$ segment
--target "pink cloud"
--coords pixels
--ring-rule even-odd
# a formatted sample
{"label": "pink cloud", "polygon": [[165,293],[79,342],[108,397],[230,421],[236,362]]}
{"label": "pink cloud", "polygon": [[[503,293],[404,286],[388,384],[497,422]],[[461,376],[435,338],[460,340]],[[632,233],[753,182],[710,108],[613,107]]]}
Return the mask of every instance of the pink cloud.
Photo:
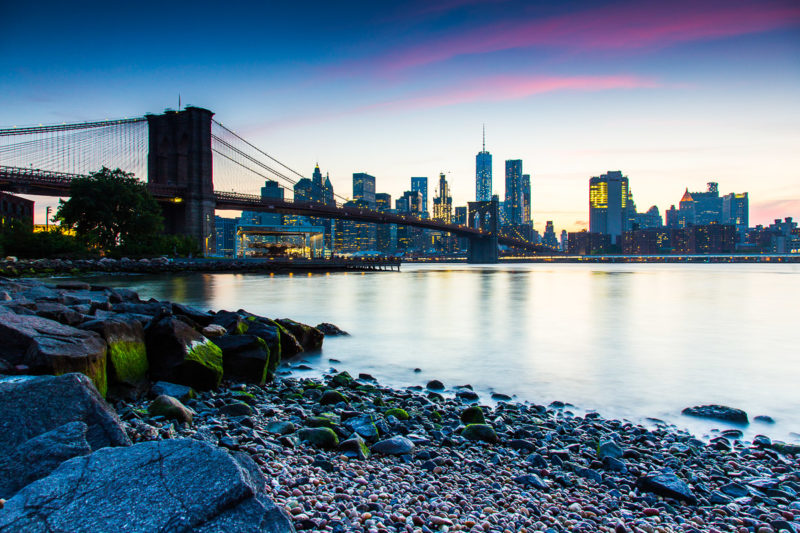
{"label": "pink cloud", "polygon": [[776,219],[783,219],[788,216],[800,221],[800,198],[789,198],[785,199],[759,202],[755,202],[751,207],[750,225],[763,224],[767,225],[771,223]]}
{"label": "pink cloud", "polygon": [[722,2],[675,2],[654,4],[642,2],[600,8],[543,19],[525,19],[525,13],[520,11],[518,19],[468,29],[372,60],[384,71],[394,71],[444,61],[460,55],[479,54],[536,46],[562,48],[575,51],[604,50],[632,50],[663,47],[687,42],[728,37],[761,32],[800,24],[800,4],[775,1],[749,3],[740,1]]}
{"label": "pink cloud", "polygon": [[608,76],[500,76],[465,82],[459,87],[438,92],[364,106],[358,111],[366,111],[382,109],[420,109],[475,102],[515,100],[545,93],[568,90],[573,91],[598,91],[614,89],[628,89],[653,88],[661,86],[652,79],[629,75]]}

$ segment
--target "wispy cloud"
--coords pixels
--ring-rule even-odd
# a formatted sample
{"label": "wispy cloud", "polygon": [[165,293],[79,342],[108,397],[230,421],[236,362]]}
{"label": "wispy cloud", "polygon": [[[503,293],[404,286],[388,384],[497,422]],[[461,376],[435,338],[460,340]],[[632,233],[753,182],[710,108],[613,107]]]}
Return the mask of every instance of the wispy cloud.
{"label": "wispy cloud", "polygon": [[367,111],[385,109],[421,109],[476,102],[494,102],[521,99],[539,94],[560,91],[600,91],[614,89],[635,89],[660,87],[659,83],[652,79],[630,75],[612,75],[608,76],[498,76],[464,81],[457,87],[360,107],[357,111]]}
{"label": "wispy cloud", "polygon": [[[509,15],[514,18],[471,28],[460,28],[458,32],[429,40],[418,45],[404,48],[377,58],[368,59],[365,65],[389,72],[444,61],[458,56],[489,53],[520,48],[539,47],[566,49],[573,51],[625,51],[664,47],[682,43],[735,36],[794,26],[800,23],[800,3],[781,1],[748,2],[744,1],[708,2],[693,0],[662,3],[639,2],[619,4],[546,18],[529,18],[524,7],[509,9]],[[463,0],[454,4],[462,5],[468,0]]]}

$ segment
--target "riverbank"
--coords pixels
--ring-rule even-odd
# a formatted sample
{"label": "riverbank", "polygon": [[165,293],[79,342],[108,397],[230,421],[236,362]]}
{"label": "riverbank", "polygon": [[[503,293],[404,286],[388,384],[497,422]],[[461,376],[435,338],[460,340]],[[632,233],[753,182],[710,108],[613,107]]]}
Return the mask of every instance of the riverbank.
{"label": "riverbank", "polygon": [[[34,281],[3,281],[0,286],[5,373],[48,373],[41,361],[64,364],[64,345],[86,347],[82,371],[93,379],[17,377],[0,383],[0,436],[5,450],[24,450],[58,440],[71,451],[35,481],[0,495],[8,500],[0,511],[0,532],[43,521],[71,529],[114,508],[120,519],[164,527],[174,500],[190,503],[181,513],[185,524],[204,525],[208,531],[235,530],[220,524],[233,519],[252,528],[252,507],[274,531],[594,531],[791,531],[800,524],[800,448],[759,437],[747,443],[732,431],[708,443],[666,426],[652,429],[591,414],[576,416],[560,401],[547,406],[513,402],[499,395],[491,408],[471,387],[431,380],[406,390],[383,387],[367,374],[351,376],[333,369],[320,379],[300,378],[304,353],[312,354],[321,346],[323,332],[338,333],[331,325],[312,328],[289,320],[276,321],[245,312],[208,312],[165,301],[143,301],[132,291],[71,282],[49,287]],[[235,497],[204,477],[204,460],[232,476]],[[110,405],[97,396],[104,380],[92,352],[100,336],[106,347],[105,383]],[[120,372],[139,365],[109,364],[107,358],[132,361],[143,354],[150,367],[143,375]],[[76,483],[86,485],[85,495],[102,488],[102,500],[69,499]],[[122,330],[90,324],[97,321],[129,324],[126,334],[141,341],[120,344]],[[190,354],[203,355],[210,364],[200,371]],[[45,511],[33,504],[46,496],[50,504]],[[27,325],[9,336],[8,324]],[[36,337],[21,350],[24,333]],[[60,393],[66,381],[77,394]],[[186,347],[168,354],[177,339]],[[102,413],[102,438],[94,432]],[[93,408],[78,408],[77,395]],[[167,465],[148,475],[150,465]]]}
{"label": "riverbank", "polygon": [[66,259],[0,260],[0,276],[13,278],[38,276],[45,277],[65,275],[74,276],[97,273],[127,273],[150,274],[194,272],[203,273],[237,272],[246,273],[273,273],[280,274],[289,273],[359,271],[399,271],[401,263],[399,259],[392,258],[290,259],[286,258],[264,259],[228,259],[198,258],[194,259],[158,257],[158,258],[131,259],[127,258],[115,259],[111,258],[70,260]]}

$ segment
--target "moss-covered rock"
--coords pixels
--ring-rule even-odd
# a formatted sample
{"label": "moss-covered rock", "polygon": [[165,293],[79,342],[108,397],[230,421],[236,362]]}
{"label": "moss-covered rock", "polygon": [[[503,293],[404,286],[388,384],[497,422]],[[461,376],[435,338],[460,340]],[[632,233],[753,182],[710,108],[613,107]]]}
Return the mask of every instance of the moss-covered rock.
{"label": "moss-covered rock", "polygon": [[98,333],[106,342],[108,346],[107,355],[107,371],[110,397],[125,399],[138,396],[145,391],[149,382],[147,377],[149,366],[146,349],[144,331],[139,321],[126,321],[112,318],[104,320],[94,320],[83,324],[80,328]]}
{"label": "moss-covered rock", "polygon": [[385,417],[393,416],[399,420],[407,420],[410,418],[408,412],[401,408],[389,408],[385,413]]}
{"label": "moss-covered rock", "polygon": [[359,435],[357,434],[349,439],[342,442],[339,446],[339,451],[349,457],[353,457],[362,460],[364,460],[370,457],[371,453],[364,439]]}
{"label": "moss-covered rock", "polygon": [[298,435],[301,441],[307,442],[313,446],[326,449],[332,449],[337,447],[339,443],[338,437],[332,429],[325,427],[314,427],[310,428],[304,428],[299,431]]}
{"label": "moss-covered rock", "polygon": [[354,383],[354,379],[352,377],[348,372],[344,371],[339,373],[335,375],[331,378],[331,385],[335,387],[350,387]]}
{"label": "moss-covered rock", "polygon": [[349,403],[348,399],[341,392],[334,390],[327,390],[321,395],[319,402],[322,405],[334,405],[340,403]]}
{"label": "moss-covered rock", "polygon": [[212,340],[222,350],[224,377],[262,385],[267,381],[270,352],[266,342],[258,336],[246,334],[226,335]]}
{"label": "moss-covered rock", "polygon": [[275,321],[291,333],[300,344],[304,351],[308,351],[321,350],[324,338],[324,334],[316,328],[290,319],[278,319]]}
{"label": "moss-covered rock", "polygon": [[325,427],[332,428],[336,426],[339,422],[339,417],[333,414],[329,413],[324,413],[318,416],[312,416],[307,418],[304,423],[308,427]]}
{"label": "moss-covered rock", "polygon": [[460,416],[461,422],[465,424],[485,424],[486,422],[482,409],[478,406],[470,406],[463,410]]}
{"label": "moss-covered rock", "polygon": [[206,390],[218,387],[223,375],[223,357],[220,348],[182,321],[173,317],[165,317],[150,323],[145,330],[145,335],[148,361],[152,378],[185,385],[201,390]]}
{"label": "moss-covered rock", "polygon": [[468,424],[462,433],[463,437],[469,440],[476,441],[481,441],[489,443],[497,443],[499,440],[495,431],[489,424]]}

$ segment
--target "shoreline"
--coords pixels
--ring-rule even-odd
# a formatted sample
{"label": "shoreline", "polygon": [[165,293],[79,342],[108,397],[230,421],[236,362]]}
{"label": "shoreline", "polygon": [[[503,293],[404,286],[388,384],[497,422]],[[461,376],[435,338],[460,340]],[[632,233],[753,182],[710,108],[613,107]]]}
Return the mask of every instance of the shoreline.
{"label": "shoreline", "polygon": [[[800,528],[800,445],[782,445],[763,436],[748,442],[729,432],[705,442],[675,428],[652,428],[591,413],[575,416],[562,401],[547,406],[504,400],[492,406],[480,406],[480,397],[467,386],[445,391],[444,385],[432,379],[426,387],[386,388],[365,373],[355,376],[333,370],[316,379],[281,372],[298,367],[303,353],[315,353],[323,344],[323,334],[343,333],[330,324],[315,328],[284,319],[275,321],[240,311],[203,312],[178,303],[140,299],[135,292],[67,281],[51,288],[36,280],[0,280],[4,324],[19,321],[19,331],[64,336],[65,342],[94,342],[86,331],[100,332],[110,350],[121,333],[92,323],[126,323],[141,334],[151,369],[143,382],[124,376],[118,359],[105,375],[89,363],[83,372],[95,382],[76,374],[32,379],[33,383],[56,383],[77,375],[84,394],[97,396],[105,378],[111,406],[98,399],[119,436],[114,464],[159,442],[181,447],[204,446],[202,450],[254,464],[265,481],[256,483],[263,514],[284,525],[277,531],[542,531],[726,531],[767,533]],[[53,488],[73,463],[112,454],[93,448],[12,493],[8,501],[0,501],[0,532],[31,512],[25,501]],[[208,373],[159,367],[163,359],[175,357],[150,339],[184,338],[194,351],[199,344],[221,346],[219,375],[209,383]],[[25,377],[0,382],[0,412],[9,388],[31,386]],[[5,371],[25,375],[40,358],[5,365]],[[36,407],[61,400],[45,395],[25,399]],[[281,361],[274,361],[255,336],[277,348]],[[90,506],[69,517],[74,524],[95,512]],[[126,478],[136,486],[139,473],[132,470]],[[49,346],[33,343],[44,357]]]}

